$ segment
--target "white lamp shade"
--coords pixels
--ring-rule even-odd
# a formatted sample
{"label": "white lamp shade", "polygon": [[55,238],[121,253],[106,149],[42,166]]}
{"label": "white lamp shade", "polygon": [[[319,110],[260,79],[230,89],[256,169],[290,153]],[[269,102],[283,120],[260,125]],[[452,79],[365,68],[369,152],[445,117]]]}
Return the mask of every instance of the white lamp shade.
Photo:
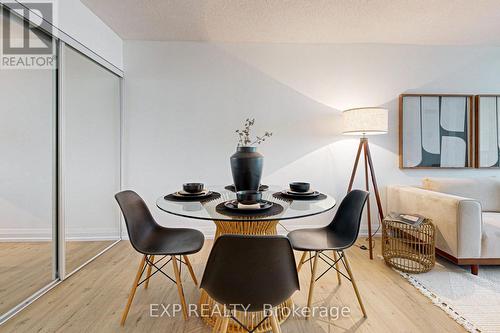
{"label": "white lamp shade", "polygon": [[388,131],[388,110],[382,108],[368,107],[366,108],[358,108],[346,110],[343,113],[343,134],[348,135],[367,135],[386,134]]}

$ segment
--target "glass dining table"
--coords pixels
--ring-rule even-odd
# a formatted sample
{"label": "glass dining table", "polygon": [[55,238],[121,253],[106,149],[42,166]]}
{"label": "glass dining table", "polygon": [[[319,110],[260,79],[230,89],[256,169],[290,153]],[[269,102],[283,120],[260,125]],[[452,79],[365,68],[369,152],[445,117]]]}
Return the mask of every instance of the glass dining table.
{"label": "glass dining table", "polygon": [[[239,214],[232,212],[228,214],[220,209],[225,202],[236,199],[236,193],[226,186],[206,186],[209,190],[219,194],[210,199],[203,201],[193,201],[171,200],[167,197],[163,196],[157,199],[156,203],[158,208],[167,213],[187,218],[213,221],[216,227],[215,239],[225,234],[260,235],[277,235],[277,225],[282,221],[308,217],[324,213],[334,208],[336,204],[336,200],[328,194],[322,194],[318,199],[310,200],[294,200],[281,195],[283,188],[276,186],[270,186],[262,192],[262,199],[271,203],[275,206],[281,206],[273,213],[253,214],[243,213]],[[264,313],[238,313],[234,316],[251,331],[262,332],[272,330],[268,320],[259,325],[265,317]],[[215,302],[207,293],[202,290],[200,300],[201,316],[211,328],[215,325],[219,312],[215,310],[217,306]],[[277,307],[278,320],[282,323],[289,317],[293,302],[289,299]],[[228,332],[242,332],[241,327],[233,323],[228,328]]]}

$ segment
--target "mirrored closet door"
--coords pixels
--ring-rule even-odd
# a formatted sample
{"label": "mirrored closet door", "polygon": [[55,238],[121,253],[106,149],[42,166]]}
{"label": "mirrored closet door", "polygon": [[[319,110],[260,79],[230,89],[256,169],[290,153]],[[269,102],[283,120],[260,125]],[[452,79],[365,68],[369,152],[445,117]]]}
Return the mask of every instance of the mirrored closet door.
{"label": "mirrored closet door", "polygon": [[59,40],[46,32],[54,30],[29,24],[20,16],[22,11],[12,11],[0,4],[0,43],[3,52],[7,44],[17,47],[25,45],[50,45],[55,65],[51,68],[0,68],[0,324],[22,309],[39,296],[73,273],[121,239],[120,212],[114,196],[121,188],[121,71],[63,33],[58,34]]}
{"label": "mirrored closet door", "polygon": [[120,212],[113,195],[120,190],[120,78],[69,46],[62,45],[62,69],[62,108],[60,114],[61,133],[60,137],[61,149],[61,172],[62,216],[65,232],[65,272],[69,274],[108,247],[120,238]]}
{"label": "mirrored closet door", "polygon": [[[0,68],[0,320],[33,295],[53,283],[57,279],[55,226],[56,220],[56,118],[56,69]],[[23,34],[23,20],[4,11],[0,11],[0,28],[9,29],[9,41],[2,33],[3,45],[8,42],[14,45],[27,41]],[[32,29],[28,37],[30,43],[46,43],[55,49],[50,36]]]}

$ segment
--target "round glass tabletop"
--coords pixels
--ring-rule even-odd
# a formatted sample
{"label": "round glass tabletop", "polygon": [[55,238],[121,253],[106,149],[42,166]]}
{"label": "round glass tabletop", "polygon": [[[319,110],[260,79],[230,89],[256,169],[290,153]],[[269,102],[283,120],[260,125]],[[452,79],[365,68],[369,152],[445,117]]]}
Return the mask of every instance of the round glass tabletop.
{"label": "round glass tabletop", "polygon": [[197,219],[207,220],[230,221],[260,221],[283,220],[294,219],[311,216],[323,213],[328,211],[335,207],[336,201],[332,196],[325,194],[326,198],[319,200],[284,200],[273,197],[273,194],[282,190],[280,187],[272,186],[267,190],[262,192],[262,199],[279,204],[284,208],[282,212],[278,214],[270,216],[250,216],[246,215],[236,216],[231,216],[225,215],[216,211],[216,206],[223,202],[236,199],[236,194],[222,186],[208,186],[207,189],[217,192],[221,194],[220,198],[204,202],[191,201],[191,202],[165,200],[164,196],[157,199],[156,203],[158,208],[168,213],[179,216]]}

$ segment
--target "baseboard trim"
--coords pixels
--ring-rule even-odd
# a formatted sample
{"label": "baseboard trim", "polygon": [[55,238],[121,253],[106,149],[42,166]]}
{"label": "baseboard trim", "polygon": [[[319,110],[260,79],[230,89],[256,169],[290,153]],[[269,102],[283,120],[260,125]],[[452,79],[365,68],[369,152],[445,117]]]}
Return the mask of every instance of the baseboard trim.
{"label": "baseboard trim", "polygon": [[[0,242],[49,242],[53,240],[52,230],[46,228],[26,229],[6,229],[0,229]],[[68,234],[66,238],[67,241],[100,241],[115,240],[120,238],[118,233],[116,231],[108,229],[89,229],[84,231],[80,230]]]}

